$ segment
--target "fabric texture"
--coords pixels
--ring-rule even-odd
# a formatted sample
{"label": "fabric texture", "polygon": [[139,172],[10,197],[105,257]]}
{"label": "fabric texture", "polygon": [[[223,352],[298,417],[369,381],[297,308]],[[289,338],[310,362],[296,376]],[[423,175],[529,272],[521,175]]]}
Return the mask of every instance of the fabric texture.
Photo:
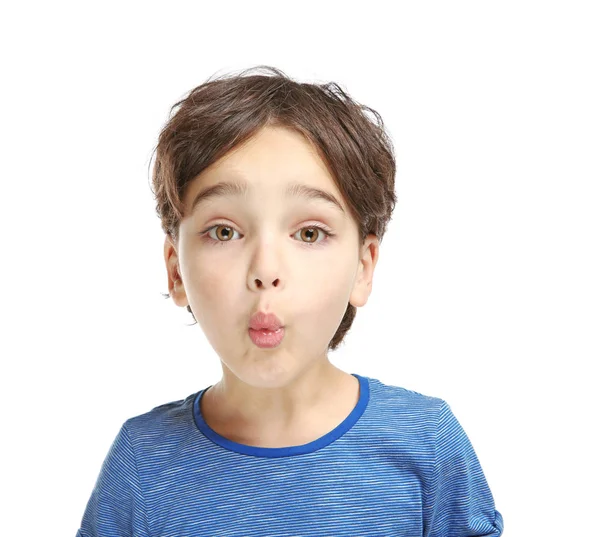
{"label": "fabric texture", "polygon": [[202,418],[199,399],[210,386],[179,401],[161,405],[144,414],[124,421],[103,463],[76,537],[218,537],[222,536],[273,537],[363,536],[434,537],[501,536],[503,523],[471,443],[446,402],[354,373],[360,384],[360,398],[353,410],[339,426],[315,441],[300,446],[273,448],[247,446],[230,440],[213,431]]}

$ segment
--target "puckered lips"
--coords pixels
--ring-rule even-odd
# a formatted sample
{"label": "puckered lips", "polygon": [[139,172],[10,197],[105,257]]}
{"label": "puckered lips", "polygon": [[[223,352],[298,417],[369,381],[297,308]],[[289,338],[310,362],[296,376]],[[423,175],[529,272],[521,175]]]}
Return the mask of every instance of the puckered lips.
{"label": "puckered lips", "polygon": [[248,333],[250,338],[257,347],[271,349],[280,345],[285,335],[285,329],[283,324],[276,315],[271,313],[257,312],[251,318],[249,325]]}
{"label": "puckered lips", "polygon": [[256,330],[266,330],[275,331],[284,326],[282,321],[273,313],[265,313],[259,311],[252,316],[249,323],[249,328]]}

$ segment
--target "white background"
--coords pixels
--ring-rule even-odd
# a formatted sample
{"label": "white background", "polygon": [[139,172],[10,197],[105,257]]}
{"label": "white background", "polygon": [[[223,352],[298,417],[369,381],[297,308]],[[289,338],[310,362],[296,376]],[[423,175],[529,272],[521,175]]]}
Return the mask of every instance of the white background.
{"label": "white background", "polygon": [[506,525],[505,535],[595,535],[598,500],[597,379],[592,369],[600,356],[600,194],[599,17],[595,2],[380,2],[226,3],[36,2],[2,7],[0,34],[2,60],[1,107],[2,330],[1,349],[3,535],[74,536],[106,453],[124,420],[164,403],[179,400],[219,380],[219,360],[190,314],[159,294],[167,291],[162,234],[150,189],[150,157],[171,105],[209,77],[263,64],[273,65],[299,81],[339,83],[352,97],[380,112],[396,147],[398,204],[382,245],[370,302],[360,309],[344,346],[330,356],[337,367],[447,400],[472,441]]}

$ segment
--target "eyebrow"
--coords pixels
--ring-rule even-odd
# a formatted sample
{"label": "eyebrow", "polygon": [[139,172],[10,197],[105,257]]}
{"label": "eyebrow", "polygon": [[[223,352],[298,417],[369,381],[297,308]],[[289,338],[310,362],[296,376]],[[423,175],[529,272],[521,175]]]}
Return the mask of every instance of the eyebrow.
{"label": "eyebrow", "polygon": [[[238,197],[243,196],[249,191],[249,185],[244,182],[229,182],[225,181],[217,184],[200,191],[195,197],[193,201],[191,211],[193,212],[200,203],[212,199],[229,196]],[[301,198],[309,200],[316,200],[324,202],[334,207],[344,214],[346,214],[341,204],[335,196],[321,189],[300,183],[294,183],[287,186],[284,196],[289,197]]]}

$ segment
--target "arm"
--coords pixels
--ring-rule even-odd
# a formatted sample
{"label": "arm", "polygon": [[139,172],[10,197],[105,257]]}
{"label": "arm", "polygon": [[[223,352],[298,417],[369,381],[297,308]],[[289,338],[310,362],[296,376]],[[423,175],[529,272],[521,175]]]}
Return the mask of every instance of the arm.
{"label": "arm", "polygon": [[147,537],[149,534],[146,517],[145,503],[140,486],[135,456],[126,424],[123,424],[110,449],[105,459],[83,516],[80,528],[77,533],[76,537]]}
{"label": "arm", "polygon": [[447,404],[443,402],[441,406],[436,434],[435,450],[436,454],[431,476],[430,484],[425,493],[424,506],[424,537],[499,537],[503,531],[503,520],[501,514],[495,510],[494,501],[476,455],[468,438]]}

